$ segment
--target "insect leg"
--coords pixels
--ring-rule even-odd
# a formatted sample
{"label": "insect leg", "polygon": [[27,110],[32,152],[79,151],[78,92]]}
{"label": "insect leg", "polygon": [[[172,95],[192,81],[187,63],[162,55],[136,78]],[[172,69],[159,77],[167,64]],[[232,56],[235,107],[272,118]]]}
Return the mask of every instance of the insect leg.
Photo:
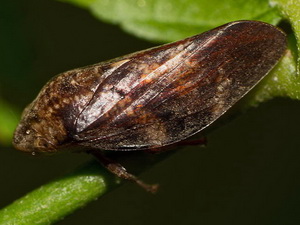
{"label": "insect leg", "polygon": [[91,154],[92,154],[107,170],[119,177],[123,179],[125,179],[134,182],[147,191],[152,193],[156,193],[158,189],[159,184],[153,184],[153,185],[145,183],[132,174],[128,173],[124,167],[120,164],[104,156],[102,152],[99,150],[91,150],[87,152]]}

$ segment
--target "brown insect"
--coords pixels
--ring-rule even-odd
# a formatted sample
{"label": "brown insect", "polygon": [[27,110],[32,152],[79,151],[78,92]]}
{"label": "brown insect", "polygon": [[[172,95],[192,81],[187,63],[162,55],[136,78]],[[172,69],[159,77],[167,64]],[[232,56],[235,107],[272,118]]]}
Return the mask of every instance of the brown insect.
{"label": "brown insect", "polygon": [[43,88],[35,100],[25,109],[20,123],[15,132],[13,143],[17,149],[27,152],[45,152],[52,153],[71,146],[83,146],[97,156],[108,169],[119,176],[135,181],[150,191],[154,190],[156,186],[148,186],[126,171],[123,167],[104,158],[100,150],[113,150],[117,151],[142,150],[161,147],[181,141],[200,131],[212,123],[241,98],[271,70],[283,54],[286,48],[286,37],[283,32],[271,25],[256,21],[239,21],[229,23],[204,33],[176,42],[128,55],[112,60],[62,73],[50,80]]}

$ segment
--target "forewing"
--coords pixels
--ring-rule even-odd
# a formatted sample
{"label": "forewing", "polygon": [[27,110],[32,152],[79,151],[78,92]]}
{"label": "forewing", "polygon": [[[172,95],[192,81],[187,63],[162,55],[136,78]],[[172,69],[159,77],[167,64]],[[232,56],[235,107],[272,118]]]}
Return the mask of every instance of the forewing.
{"label": "forewing", "polygon": [[79,116],[76,122],[76,133],[74,137],[79,144],[104,149],[142,149],[167,145],[184,139],[200,131],[214,121],[230,108],[233,104],[243,96],[260,80],[270,71],[282,55],[286,47],[285,35],[273,26],[264,23],[251,21],[238,21],[220,27],[202,34],[184,40],[134,54],[124,58],[119,62],[111,64],[112,69],[115,65],[119,66],[103,79],[97,88],[92,99]]}

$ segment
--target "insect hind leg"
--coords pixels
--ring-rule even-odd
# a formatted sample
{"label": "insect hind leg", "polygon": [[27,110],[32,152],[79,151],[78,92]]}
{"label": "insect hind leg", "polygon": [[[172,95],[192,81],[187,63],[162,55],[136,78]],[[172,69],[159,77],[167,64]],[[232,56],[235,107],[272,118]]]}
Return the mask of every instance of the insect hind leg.
{"label": "insect hind leg", "polygon": [[122,165],[103,155],[104,154],[100,151],[102,150],[91,150],[87,152],[93,155],[107,170],[119,177],[123,179],[125,179],[131,181],[135,183],[147,191],[147,192],[156,193],[158,189],[159,185],[157,184],[148,184],[139,179],[135,176],[127,171]]}

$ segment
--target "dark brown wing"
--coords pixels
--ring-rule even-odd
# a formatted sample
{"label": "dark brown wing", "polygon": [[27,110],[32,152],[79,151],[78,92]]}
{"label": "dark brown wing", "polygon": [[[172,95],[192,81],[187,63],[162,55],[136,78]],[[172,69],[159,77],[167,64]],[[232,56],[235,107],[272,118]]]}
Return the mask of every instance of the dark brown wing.
{"label": "dark brown wing", "polygon": [[137,149],[154,147],[167,145],[184,139],[200,131],[218,118],[243,96],[272,69],[283,53],[286,47],[286,39],[284,33],[272,26],[261,22],[249,21],[239,21],[227,24],[202,34],[180,41],[134,54],[114,64],[119,66],[115,69],[113,63],[111,67],[112,72],[106,75],[97,88],[91,100],[79,116],[75,124],[76,130],[75,140],[81,145],[114,150],[132,148]]}

